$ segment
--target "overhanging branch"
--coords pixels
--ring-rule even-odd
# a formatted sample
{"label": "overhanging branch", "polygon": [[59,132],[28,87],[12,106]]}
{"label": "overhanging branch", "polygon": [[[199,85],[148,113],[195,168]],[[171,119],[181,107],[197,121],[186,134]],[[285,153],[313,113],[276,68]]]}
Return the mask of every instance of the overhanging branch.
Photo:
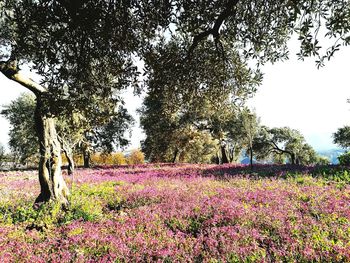
{"label": "overhanging branch", "polygon": [[214,24],[213,27],[200,33],[193,38],[193,40],[192,44],[189,49],[188,54],[188,56],[190,56],[194,50],[202,40],[211,35],[214,37],[215,44],[217,48],[221,48],[222,50],[222,45],[220,41],[220,34],[219,32],[220,28],[225,20],[229,17],[234,15],[235,13],[235,8],[234,8],[237,4],[239,0],[229,0],[226,4],[225,9],[220,13],[216,19]]}
{"label": "overhanging branch", "polygon": [[0,64],[0,72],[4,74],[7,78],[12,80],[16,82],[25,87],[31,91],[36,95],[39,95],[47,92],[47,89],[34,81],[30,78],[21,73],[17,65],[17,61],[15,60],[11,60],[7,61],[1,61]]}

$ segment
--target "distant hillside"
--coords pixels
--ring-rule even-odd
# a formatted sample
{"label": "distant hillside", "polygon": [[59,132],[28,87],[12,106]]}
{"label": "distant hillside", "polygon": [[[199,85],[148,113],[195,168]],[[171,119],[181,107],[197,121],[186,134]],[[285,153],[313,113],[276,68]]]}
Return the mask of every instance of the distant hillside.
{"label": "distant hillside", "polygon": [[320,155],[326,157],[330,160],[332,164],[337,164],[339,163],[337,157],[346,151],[342,149],[329,149],[331,150],[318,151],[316,152]]}
{"label": "distant hillside", "polygon": [[[342,149],[329,149],[331,150],[327,150],[317,151],[317,154],[328,158],[332,164],[337,164],[339,163],[337,157],[346,151]],[[243,156],[239,159],[241,160],[240,163],[243,164],[249,164],[249,158],[244,156]],[[256,163],[255,159],[254,162],[255,163]],[[269,163],[268,161],[267,163]]]}

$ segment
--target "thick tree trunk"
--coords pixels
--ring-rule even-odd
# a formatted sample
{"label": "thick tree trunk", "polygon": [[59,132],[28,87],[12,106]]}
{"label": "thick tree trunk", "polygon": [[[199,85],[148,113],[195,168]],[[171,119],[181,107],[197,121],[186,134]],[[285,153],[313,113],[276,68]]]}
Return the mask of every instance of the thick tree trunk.
{"label": "thick tree trunk", "polygon": [[39,141],[40,152],[39,171],[39,179],[41,191],[34,203],[38,204],[49,201],[50,199],[59,201],[64,206],[68,206],[68,201],[69,191],[61,172],[62,159],[61,158],[61,146],[56,131],[55,124],[55,120],[51,117],[44,113],[42,100],[40,96],[37,96],[37,104],[35,114],[35,123],[37,134]]}

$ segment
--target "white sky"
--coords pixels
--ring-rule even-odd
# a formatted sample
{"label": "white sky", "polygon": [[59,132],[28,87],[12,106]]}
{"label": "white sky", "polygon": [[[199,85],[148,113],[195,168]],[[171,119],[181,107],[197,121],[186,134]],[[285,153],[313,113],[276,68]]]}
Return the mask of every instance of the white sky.
{"label": "white sky", "polygon": [[[263,82],[254,98],[249,101],[250,108],[255,108],[257,115],[261,117],[262,124],[272,127],[288,126],[301,131],[305,136],[307,140],[315,149],[320,150],[335,148],[332,142],[331,134],[340,127],[350,124],[350,104],[346,103],[350,96],[349,71],[350,47],[343,47],[331,61],[327,62],[325,67],[317,70],[313,58],[302,61],[298,61],[295,55],[297,51],[297,44],[292,41],[290,46],[291,50],[290,60],[272,65],[266,65],[261,69],[265,73]],[[23,87],[7,79],[0,73],[0,105],[7,104],[27,90]],[[130,112],[135,116],[137,108],[141,106],[141,98],[131,96],[133,92],[127,91],[126,96],[126,104]],[[4,118],[0,116],[0,143],[6,145],[8,140],[9,124]],[[131,148],[136,148],[140,146],[139,141],[144,137],[137,121],[133,132]]]}
{"label": "white sky", "polygon": [[306,138],[309,143],[317,150],[324,150],[338,147],[332,143],[332,134],[339,128],[350,123],[350,104],[346,102],[350,95],[349,71],[350,47],[343,47],[331,60],[326,62],[326,64],[323,68],[317,69],[315,62],[315,58],[309,58],[304,61],[298,60],[296,54],[298,50],[298,45],[295,41],[291,41],[289,46],[291,53],[289,61],[280,62],[273,65],[269,64],[264,66],[263,71],[265,73],[263,82],[254,98],[249,101],[250,108],[255,108],[257,115],[261,118],[262,124],[272,127],[277,127],[288,126],[294,129],[298,129]]}

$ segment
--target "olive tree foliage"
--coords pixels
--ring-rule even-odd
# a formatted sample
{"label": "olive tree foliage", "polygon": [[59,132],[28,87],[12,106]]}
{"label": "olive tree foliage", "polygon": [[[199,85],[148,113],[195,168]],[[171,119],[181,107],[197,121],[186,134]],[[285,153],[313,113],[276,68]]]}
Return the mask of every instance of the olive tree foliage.
{"label": "olive tree foliage", "polygon": [[[317,56],[317,65],[322,66],[326,58],[330,58],[339,47],[340,43],[348,45],[349,41],[348,34],[350,24],[344,23],[340,28],[334,21],[347,21],[347,13],[340,8],[349,8],[344,2],[336,1],[310,1],[306,2],[286,1],[279,2],[265,1],[211,1],[183,2],[172,1],[176,16],[172,18],[171,26],[165,31],[168,36],[160,35],[154,49],[145,53],[148,96],[154,98],[145,101],[143,112],[144,117],[141,123],[146,132],[147,137],[144,143],[144,150],[150,154],[151,148],[155,157],[159,157],[170,148],[171,137],[176,129],[186,123],[186,119],[197,128],[209,130],[214,139],[218,140],[221,148],[221,162],[230,162],[229,158],[225,154],[232,140],[227,139],[227,133],[223,129],[229,119],[220,106],[223,102],[241,100],[248,91],[238,84],[247,77],[246,86],[252,88],[251,94],[258,84],[258,77],[252,84],[252,75],[261,76],[259,71],[250,70],[246,65],[246,60],[252,59],[259,64],[288,58],[288,52],[286,42],[292,33],[298,34],[301,43],[299,57],[311,56]],[[335,37],[337,42],[323,53],[318,40],[321,22],[325,22],[327,36]],[[150,101],[155,101],[154,106],[155,112],[150,114]],[[215,109],[216,114],[209,114],[208,103]],[[232,74],[238,68],[241,74]],[[167,114],[168,120],[159,120]],[[162,108],[166,108],[167,113],[162,113]],[[232,76],[229,82],[228,73]],[[154,119],[148,122],[147,118]]]}
{"label": "olive tree foliage", "polygon": [[260,128],[260,120],[257,116],[256,113],[245,107],[238,112],[236,117],[233,121],[230,127],[229,132],[229,137],[233,140],[240,144],[240,149],[246,149],[246,155],[248,155],[250,160],[250,166],[253,167],[254,147],[254,140],[258,135]]}
{"label": "olive tree foliage", "polygon": [[6,159],[6,153],[4,145],[3,146],[0,142],[0,169],[2,165],[3,166],[4,163]]}
{"label": "olive tree foliage", "polygon": [[[35,93],[37,100],[35,115],[40,152],[39,175],[41,190],[37,203],[54,198],[67,205],[68,190],[61,175],[60,145],[55,127],[55,117],[68,115],[75,110],[87,118],[100,113],[121,100],[114,92],[136,83],[137,71],[133,58],[138,57],[146,61],[149,54],[162,43],[162,36],[180,36],[180,60],[174,60],[172,64],[179,77],[189,75],[189,80],[201,69],[194,67],[197,55],[196,50],[201,46],[210,54],[213,49],[222,60],[228,60],[230,56],[226,53],[234,49],[240,57],[255,59],[258,64],[287,58],[288,54],[286,43],[290,35],[295,31],[299,36],[301,45],[300,58],[313,55],[318,57],[318,65],[322,65],[324,60],[331,57],[341,44],[349,44],[349,8],[348,1],[338,0],[294,1],[254,0],[256,1],[224,0],[181,1],[177,0],[145,1],[103,0],[0,0],[0,7],[0,71],[7,77]],[[42,78],[41,83],[36,83],[23,75],[19,68],[24,63],[29,64]],[[328,36],[333,38],[335,43],[328,48],[322,49],[319,42],[322,23]],[[179,94],[189,94],[194,86],[188,85],[178,90]],[[211,71],[216,72],[215,66]]]}
{"label": "olive tree foliage", "polygon": [[9,146],[12,153],[17,161],[23,164],[38,158],[39,151],[38,148],[37,137],[35,133],[34,121],[33,117],[35,110],[35,97],[28,93],[23,93],[18,98],[7,105],[3,106],[4,108],[1,113],[9,122],[11,126],[9,133]]}
{"label": "olive tree foliage", "polygon": [[292,129],[288,127],[276,128],[272,128],[262,127],[259,132],[255,139],[253,144],[253,148],[257,154],[257,159],[264,159],[271,158],[283,161],[283,158],[277,156],[279,155],[286,157],[289,163],[294,164],[312,164],[316,162],[316,154],[312,147],[306,143],[304,137],[298,130]]}
{"label": "olive tree foliage", "polygon": [[333,142],[338,145],[345,149],[349,149],[350,147],[350,126],[345,126],[343,127],[338,129],[337,132],[333,133]]}
{"label": "olive tree foliage", "polygon": [[[77,154],[81,152],[84,144],[89,144],[93,149],[101,151],[110,152],[114,150],[118,147],[126,146],[129,142],[125,136],[127,131],[129,131],[133,122],[133,118],[127,113],[125,108],[118,106],[113,115],[108,116],[107,122],[101,120],[101,116],[96,117],[94,122],[91,120],[88,121],[77,113],[73,113],[69,116],[64,117],[60,116],[57,119],[57,132],[61,135],[60,140],[63,144],[62,151],[73,151],[69,154]],[[33,116],[35,111],[35,96],[29,93],[23,93],[16,99],[9,104],[5,106],[1,113],[10,123],[11,127],[9,134],[10,139],[9,144],[11,151],[17,158],[20,163],[24,163],[38,159],[38,140],[35,130],[35,125]],[[74,167],[74,163],[72,163],[73,167],[68,167],[73,171]],[[89,131],[90,137],[86,136]],[[68,161],[74,162],[67,157]]]}
{"label": "olive tree foliage", "polygon": [[[181,61],[189,54],[178,45],[184,41],[179,38],[173,38],[168,42],[163,39],[163,43],[146,56],[147,94],[141,110],[141,124],[146,133],[147,137],[143,144],[143,149],[150,160],[162,160],[161,156],[167,155],[174,156],[163,160],[176,160],[186,148],[188,143],[193,142],[193,138],[200,134],[207,139],[211,138],[210,146],[215,140],[223,162],[228,162],[228,158],[226,153],[228,146],[227,128],[234,117],[237,110],[245,100],[255,92],[256,86],[261,82],[261,73],[248,68],[244,60],[233,50],[226,53],[228,60],[223,60],[217,56],[217,51],[214,46],[200,45],[192,53],[191,63],[184,66]],[[208,155],[206,151],[210,148],[214,150],[212,155],[216,155],[215,150],[211,146],[206,148],[204,155]],[[186,72],[192,74],[184,74],[183,69],[186,68]],[[178,147],[172,146],[173,141]]]}

